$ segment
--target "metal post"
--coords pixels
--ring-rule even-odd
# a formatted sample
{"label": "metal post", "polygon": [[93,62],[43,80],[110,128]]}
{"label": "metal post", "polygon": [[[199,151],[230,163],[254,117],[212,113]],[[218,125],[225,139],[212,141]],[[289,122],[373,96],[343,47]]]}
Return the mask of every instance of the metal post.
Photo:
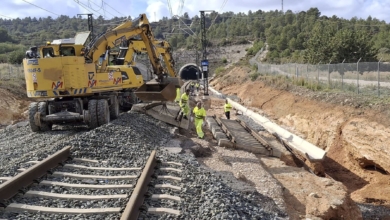
{"label": "metal post", "polygon": [[[202,60],[207,60],[207,41],[206,36],[205,19],[205,11],[200,11],[201,15],[201,33],[202,51]],[[208,95],[208,76],[206,76],[205,78],[204,76],[204,95]],[[205,74],[207,75],[207,73]]]}
{"label": "metal post", "polygon": [[94,15],[90,13],[88,14],[77,14],[78,16],[81,15],[87,15],[88,17],[88,28],[90,32],[90,37],[89,35],[90,41],[92,41],[94,36],[93,25],[93,19],[92,15]]}
{"label": "metal post", "polygon": [[342,91],[343,89],[343,84],[344,72],[344,66],[345,58],[342,62],[342,72],[343,74],[341,75],[342,79]]}
{"label": "metal post", "polygon": [[359,88],[359,63],[361,59],[362,58],[360,58],[357,63],[357,94],[359,94],[360,93]]}
{"label": "metal post", "polygon": [[328,88],[330,88],[330,65],[332,61],[331,59],[330,62],[328,64]]}
{"label": "metal post", "polygon": [[319,84],[319,66],[321,62],[321,60],[317,65],[317,84]]}
{"label": "metal post", "polygon": [[378,97],[380,97],[380,63],[382,59],[381,57],[380,60],[378,62],[377,76],[378,80],[378,88],[377,86]]}

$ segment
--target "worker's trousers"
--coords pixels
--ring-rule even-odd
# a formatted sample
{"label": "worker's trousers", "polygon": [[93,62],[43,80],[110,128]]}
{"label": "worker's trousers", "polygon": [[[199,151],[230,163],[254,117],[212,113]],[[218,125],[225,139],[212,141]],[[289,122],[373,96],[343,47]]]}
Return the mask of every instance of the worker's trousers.
{"label": "worker's trousers", "polygon": [[183,116],[187,116],[189,112],[189,107],[186,103],[185,105],[181,105],[181,112],[185,115]]}
{"label": "worker's trousers", "polygon": [[230,119],[230,111],[226,112],[225,111],[225,115],[227,119]]}
{"label": "worker's trousers", "polygon": [[202,128],[203,123],[203,119],[196,119],[195,117],[195,125],[197,134],[199,138],[203,138],[204,136],[204,134]]}

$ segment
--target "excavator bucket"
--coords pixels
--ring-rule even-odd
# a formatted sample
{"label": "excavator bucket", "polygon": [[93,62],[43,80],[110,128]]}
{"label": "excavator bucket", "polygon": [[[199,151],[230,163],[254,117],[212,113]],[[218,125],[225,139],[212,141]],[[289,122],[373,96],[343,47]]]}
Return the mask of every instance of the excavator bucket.
{"label": "excavator bucket", "polygon": [[169,83],[163,84],[156,82],[149,82],[144,84],[135,91],[135,95],[141,100],[144,102],[159,101],[172,101],[175,99],[176,95],[176,89],[173,83]]}
{"label": "excavator bucket", "polygon": [[169,77],[166,81],[165,83],[160,83],[154,80],[152,80],[144,84],[135,91],[136,96],[141,100],[145,102],[158,101],[173,101],[176,97],[176,88],[180,88],[182,82],[181,80],[177,78]]}

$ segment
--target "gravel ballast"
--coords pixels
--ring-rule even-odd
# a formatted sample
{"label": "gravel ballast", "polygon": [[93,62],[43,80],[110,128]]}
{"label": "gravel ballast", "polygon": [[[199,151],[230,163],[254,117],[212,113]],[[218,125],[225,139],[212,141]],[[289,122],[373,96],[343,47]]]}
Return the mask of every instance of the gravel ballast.
{"label": "gravel ballast", "polygon": [[[173,128],[146,115],[131,112],[122,114],[119,119],[91,131],[86,130],[76,131],[69,130],[65,131],[55,131],[47,133],[30,133],[28,127],[17,128],[11,132],[6,130],[1,132],[19,133],[27,140],[23,145],[24,153],[14,152],[20,159],[11,161],[6,164],[2,164],[0,176],[15,175],[17,169],[25,165],[21,164],[30,160],[41,160],[66,146],[72,146],[72,156],[77,157],[107,161],[107,163],[92,164],[82,163],[91,166],[118,167],[143,167],[151,151],[157,148],[157,155],[160,161],[169,161],[182,163],[184,167],[170,167],[182,169],[182,173],[167,171],[157,171],[157,175],[170,175],[183,178],[181,182],[169,180],[161,180],[153,179],[151,184],[162,183],[168,183],[182,187],[181,191],[167,190],[150,188],[149,193],[164,193],[182,198],[181,202],[161,200],[155,201],[146,198],[145,207],[161,207],[181,210],[181,216],[175,216],[168,215],[156,216],[142,212],[141,219],[257,219],[284,219],[286,216],[284,212],[280,211],[273,200],[256,192],[244,193],[233,189],[221,181],[219,176],[209,172],[201,167],[193,156],[186,154],[173,154],[158,148],[169,141],[173,136],[171,132]],[[59,200],[36,198],[28,198],[17,196],[11,202],[52,207],[79,208],[114,207],[124,207],[128,199],[92,201]],[[11,219],[118,219],[121,214],[65,215],[35,213],[16,213],[0,212],[0,218]],[[131,194],[132,189],[127,190],[117,189],[106,190],[66,189],[56,186],[52,187],[37,185],[30,189],[56,193],[91,195],[120,194]],[[116,175],[123,174],[132,175],[138,172],[127,172],[97,171],[93,173],[85,170],[72,170],[64,168],[58,170],[85,174],[108,175]],[[53,180],[72,183],[86,183],[81,180],[68,178],[48,177],[48,180]],[[21,146],[13,146],[11,140],[7,146],[7,155],[12,156],[14,150]],[[135,184],[135,182],[126,180],[125,182],[112,180],[110,184]],[[33,148],[35,155],[29,155],[29,147]],[[99,184],[108,184],[97,180]],[[2,133],[1,138],[8,135]],[[14,172],[5,172],[9,169]],[[33,135],[33,138],[25,138]]]}

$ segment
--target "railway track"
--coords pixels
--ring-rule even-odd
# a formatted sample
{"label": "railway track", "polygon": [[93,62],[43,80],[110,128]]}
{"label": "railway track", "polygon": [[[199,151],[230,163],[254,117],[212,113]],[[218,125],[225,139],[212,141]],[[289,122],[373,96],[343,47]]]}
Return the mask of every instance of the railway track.
{"label": "railway track", "polygon": [[[26,169],[19,169],[20,173],[13,177],[0,177],[3,182],[0,186],[0,211],[12,213],[24,212],[37,213],[47,213],[59,215],[80,214],[119,214],[121,219],[137,219],[141,213],[158,214],[180,215],[180,210],[170,208],[146,206],[143,200],[169,200],[180,203],[181,198],[173,195],[148,193],[149,188],[158,189],[168,189],[174,192],[180,192],[180,176],[182,164],[169,161],[159,161],[156,155],[156,151],[152,151],[145,164],[141,166],[135,164],[131,167],[110,167],[106,165],[106,161],[101,161],[91,158],[72,158],[71,147],[66,147],[41,161],[29,161],[30,167]],[[57,207],[63,204],[57,202],[63,200],[74,200],[79,201],[77,207]],[[176,184],[158,184],[150,185],[152,178],[159,180],[171,180]],[[42,200],[51,202],[53,207],[49,207],[39,204]],[[108,205],[105,201],[117,201]],[[164,173],[167,175],[158,175],[157,172]],[[30,202],[29,198],[34,198]]]}
{"label": "railway track", "polygon": [[312,173],[319,176],[329,176],[324,171],[321,162],[308,160],[306,156],[301,154],[289,146],[275,134],[272,134],[279,144],[277,145],[273,144],[269,144],[269,142],[244,122],[238,119],[234,120],[223,119],[215,116],[212,117],[208,117],[208,123],[214,137],[218,142],[220,146],[226,147],[230,147],[247,151],[252,153],[270,156],[277,157],[283,160],[290,159],[299,161],[298,166],[303,166],[307,170]]}
{"label": "railway track", "polygon": [[264,138],[251,128],[243,121],[239,120],[232,120],[222,119],[218,117],[214,116],[212,117],[208,117],[207,121],[212,132],[215,139],[216,138],[220,146],[222,145],[247,151],[258,154],[261,154],[269,156],[280,157],[282,156],[282,149],[278,149],[270,145]]}

